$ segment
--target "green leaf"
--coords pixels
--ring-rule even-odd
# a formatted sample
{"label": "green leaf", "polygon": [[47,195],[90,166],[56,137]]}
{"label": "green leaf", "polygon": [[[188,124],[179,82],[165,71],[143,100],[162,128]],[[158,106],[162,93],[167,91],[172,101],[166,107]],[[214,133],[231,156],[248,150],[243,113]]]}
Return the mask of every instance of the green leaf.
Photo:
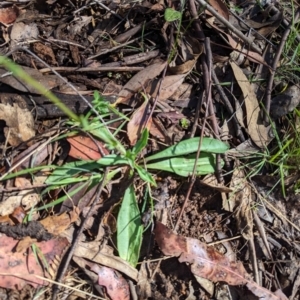
{"label": "green leaf", "polygon": [[137,204],[133,184],[125,190],[125,193],[120,210],[118,214],[117,223],[117,245],[119,256],[123,259],[127,261],[134,267],[135,267],[138,261],[142,240],[143,226],[142,228],[141,217],[140,212]]}
{"label": "green leaf", "polygon": [[[197,152],[199,145],[200,137],[195,137],[197,138],[193,138],[186,140],[182,141],[177,144],[167,148],[166,149],[151,156],[144,159],[147,162],[156,159],[161,159],[170,157],[181,156]],[[221,141],[215,139],[203,137],[201,147],[201,152],[221,153],[225,153],[228,149],[228,145]]]}
{"label": "green leaf", "polygon": [[[174,173],[181,176],[186,177],[191,175],[193,171],[196,157],[196,153],[185,158],[181,157],[170,158],[165,160],[150,164],[146,164],[148,169],[153,169],[166,171]],[[197,175],[204,175],[216,172],[215,171],[215,167],[216,163],[214,154],[202,152],[197,162],[197,165],[195,173]]]}
{"label": "green leaf", "polygon": [[107,156],[103,157],[97,161],[97,165],[98,164],[102,166],[112,166],[119,165],[130,164],[128,158],[124,157],[115,154],[111,154],[109,155],[105,155]]}
{"label": "green leaf", "polygon": [[144,129],[142,133],[141,137],[136,144],[132,149],[132,152],[135,157],[142,151],[144,147],[146,147],[148,141],[149,133],[147,129]]}
{"label": "green leaf", "polygon": [[97,173],[94,175],[100,175],[99,172],[100,165],[97,162],[93,161],[75,161],[73,162],[67,163],[61,166],[56,168],[53,172],[47,179],[45,182],[47,184],[54,184],[59,185],[64,184],[68,184],[72,183],[86,180],[90,178],[91,178],[91,176],[79,177],[80,178],[74,176],[78,176],[81,173],[87,173],[97,169]]}
{"label": "green leaf", "polygon": [[151,184],[156,187],[156,182],[150,173],[142,167],[137,165],[135,165],[135,168],[139,175],[142,180],[147,182]]}
{"label": "green leaf", "polygon": [[167,22],[170,22],[175,21],[181,19],[182,14],[180,14],[182,13],[171,8],[166,8],[165,12],[164,13],[164,17]]}

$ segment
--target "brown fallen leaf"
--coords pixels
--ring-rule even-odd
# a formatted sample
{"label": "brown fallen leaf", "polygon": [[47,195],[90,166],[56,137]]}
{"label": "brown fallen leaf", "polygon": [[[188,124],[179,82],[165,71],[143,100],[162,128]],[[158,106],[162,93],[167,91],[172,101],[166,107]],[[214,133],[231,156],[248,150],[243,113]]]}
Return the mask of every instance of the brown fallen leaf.
{"label": "brown fallen leaf", "polygon": [[152,118],[148,119],[149,106],[149,102],[145,101],[132,115],[130,120],[127,125],[127,135],[130,141],[130,145],[135,145],[143,129],[147,128],[149,132],[152,122]]}
{"label": "brown fallen leaf", "polygon": [[250,275],[246,271],[241,262],[236,262],[233,257],[229,259],[229,258],[216,251],[213,247],[209,247],[205,244],[196,239],[188,238],[174,233],[160,222],[156,222],[155,233],[155,238],[164,255],[179,256],[179,261],[189,263],[193,274],[210,280],[214,282],[224,281],[230,285],[246,285],[250,291],[257,296],[266,300],[287,300],[286,296],[282,294],[280,295],[273,293],[265,288],[262,287],[252,280]]}
{"label": "brown fallen leaf", "polygon": [[118,95],[118,97],[115,103],[115,105],[121,103],[122,103],[126,104],[127,102],[132,96],[135,93],[146,86],[148,82],[158,76],[166,66],[167,62],[158,62],[160,63],[155,63],[147,67],[143,70],[134,75],[125,85]]}
{"label": "brown fallen leaf", "polygon": [[0,104],[0,118],[6,122],[6,128],[4,128],[5,135],[8,140],[9,144],[13,146],[18,146],[22,142],[26,141],[35,136],[34,124],[34,120],[32,114],[26,109],[21,109],[17,104],[11,105]]}
{"label": "brown fallen leaf", "polygon": [[98,274],[98,284],[106,287],[106,290],[109,296],[112,300],[130,300],[129,286],[127,282],[122,276],[121,274],[113,269],[105,267],[106,266],[100,266],[97,264],[93,264],[91,268],[91,270]]}
{"label": "brown fallen leaf", "polygon": [[[159,89],[159,101],[160,100],[166,100],[172,96],[183,82],[187,74],[178,74],[180,75],[176,75],[166,76],[163,80],[161,86],[160,86],[160,82],[159,80],[155,80],[147,90],[154,99],[157,95]],[[159,88],[159,86],[160,87],[160,91]]]}
{"label": "brown fallen leaf", "polygon": [[61,257],[69,244],[66,238],[56,238],[45,242],[35,243],[35,244],[40,251],[37,252],[39,256],[40,261],[36,257],[30,247],[27,251],[25,256],[23,252],[15,252],[14,250],[18,242],[19,241],[2,234],[0,236],[0,245],[1,243],[0,252],[0,286],[4,288],[15,289],[21,290],[27,283],[35,287],[48,284],[48,282],[36,277],[38,276],[45,277],[49,277],[48,272],[44,271],[44,267],[39,263],[45,260],[50,268],[53,268],[56,257]]}
{"label": "brown fallen leaf", "polygon": [[68,213],[66,212],[59,215],[50,216],[40,221],[40,222],[45,228],[48,232],[54,235],[59,235],[59,234],[64,232],[71,224],[72,223],[76,222],[79,217],[79,212],[77,208],[74,208],[73,211],[72,211]]}
{"label": "brown fallen leaf", "polygon": [[102,155],[99,149],[106,155],[109,153],[105,146],[102,142],[95,140],[96,139],[93,140],[89,137],[81,135],[75,135],[77,136],[68,137],[67,140],[70,144],[70,148],[69,155],[70,156],[77,159],[84,160],[96,160],[101,159]]}
{"label": "brown fallen leaf", "polygon": [[269,134],[270,126],[266,127],[260,122],[259,115],[260,109],[258,101],[250,83],[239,66],[237,66],[234,62],[230,62],[233,72],[238,84],[242,91],[243,97],[242,101],[245,103],[246,113],[246,129],[248,133],[253,141],[258,147],[263,148],[267,146],[272,139]]}
{"label": "brown fallen leaf", "polygon": [[36,54],[42,59],[45,60],[52,65],[57,65],[57,63],[54,52],[53,52],[52,48],[44,44],[38,42],[33,44],[33,49]]}

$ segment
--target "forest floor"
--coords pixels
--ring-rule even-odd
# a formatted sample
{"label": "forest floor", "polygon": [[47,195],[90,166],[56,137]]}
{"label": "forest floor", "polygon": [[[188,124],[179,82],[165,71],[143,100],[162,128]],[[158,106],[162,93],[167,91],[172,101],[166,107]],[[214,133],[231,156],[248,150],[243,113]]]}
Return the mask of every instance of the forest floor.
{"label": "forest floor", "polygon": [[300,68],[299,8],[296,2],[217,0],[162,1],[83,0],[13,1],[0,2],[0,194],[0,299],[186,299],[300,299],[300,140],[299,136]]}

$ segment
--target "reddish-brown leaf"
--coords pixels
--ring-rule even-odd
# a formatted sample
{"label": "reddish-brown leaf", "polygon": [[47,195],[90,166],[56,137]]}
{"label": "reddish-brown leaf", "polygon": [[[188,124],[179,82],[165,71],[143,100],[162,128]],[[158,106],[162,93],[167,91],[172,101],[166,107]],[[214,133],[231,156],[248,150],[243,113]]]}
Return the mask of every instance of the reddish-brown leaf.
{"label": "reddish-brown leaf", "polygon": [[[17,289],[22,289],[27,283],[35,287],[48,284],[47,282],[35,276],[36,275],[44,277],[48,275],[44,273],[44,269],[36,258],[30,247],[24,256],[23,252],[14,252],[18,241],[3,234],[0,237],[0,277],[0,286],[4,288]],[[40,249],[40,261],[46,260],[48,265],[51,266],[56,257],[62,257],[63,252],[65,251],[69,243],[66,238],[56,238],[48,241],[40,242],[34,244]]]}
{"label": "reddish-brown leaf", "polygon": [[128,122],[127,129],[127,134],[131,145],[134,145],[139,137],[143,129],[146,128],[150,131],[151,126],[152,122],[152,118],[151,117],[148,121],[148,116],[149,102],[145,101],[133,114],[130,121]]}
{"label": "reddish-brown leaf", "polygon": [[0,22],[6,25],[13,23],[19,15],[19,9],[14,4],[13,6],[5,8],[0,8]]}
{"label": "reddish-brown leaf", "polygon": [[179,256],[179,262],[186,262],[190,264],[192,273],[198,276],[203,277],[214,282],[222,281],[227,283],[230,285],[245,285],[257,296],[269,300],[283,300],[288,299],[283,295],[275,294],[260,286],[252,280],[250,276],[246,271],[241,262],[236,262],[233,257],[231,260],[227,257],[216,251],[213,247],[209,247],[205,244],[196,239],[188,238],[175,234],[160,222],[156,222],[155,234],[155,238],[162,251],[165,255]]}
{"label": "reddish-brown leaf", "polygon": [[71,137],[67,138],[67,140],[70,144],[71,147],[69,152],[69,156],[79,159],[84,160],[96,160],[101,159],[102,155],[99,149],[106,155],[109,153],[105,146],[102,142],[96,140],[92,140],[91,138],[81,135]]}
{"label": "reddish-brown leaf", "polygon": [[113,269],[107,267],[101,266],[97,264],[93,264],[91,268],[91,270],[98,274],[98,284],[106,287],[106,290],[108,294],[112,300],[130,300],[129,286],[125,279],[121,276],[121,274]]}

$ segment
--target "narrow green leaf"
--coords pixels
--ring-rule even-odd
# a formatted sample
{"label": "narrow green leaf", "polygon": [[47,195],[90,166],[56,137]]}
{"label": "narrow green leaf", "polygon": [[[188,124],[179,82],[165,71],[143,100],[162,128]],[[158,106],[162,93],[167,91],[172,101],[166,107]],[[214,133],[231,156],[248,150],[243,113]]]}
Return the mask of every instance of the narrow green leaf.
{"label": "narrow green leaf", "polygon": [[171,8],[166,8],[165,12],[164,13],[164,17],[167,22],[170,22],[175,21],[180,19],[182,14],[180,14],[182,13]]}
{"label": "narrow green leaf", "polygon": [[135,267],[138,261],[142,239],[143,227],[142,228],[141,217],[140,212],[137,204],[133,184],[125,191],[125,193],[120,210],[118,214],[117,225],[117,246],[120,257],[128,262]]}
{"label": "narrow green leaf", "polygon": [[[193,138],[186,140],[182,141],[177,144],[167,148],[164,150],[146,158],[145,159],[146,162],[156,159],[161,159],[170,157],[181,156],[197,152],[199,145],[200,136],[195,138]],[[203,137],[201,147],[201,152],[221,153],[225,153],[228,149],[228,145],[221,141],[215,139]]]}
{"label": "narrow green leaf", "polygon": [[119,154],[125,155],[126,151],[124,147],[117,139],[108,129],[105,124],[97,123],[89,123],[84,129],[100,139],[106,143],[109,149],[115,149],[121,153]]}
{"label": "narrow green leaf", "polygon": [[114,154],[109,154],[111,155],[106,155],[106,156],[98,160],[97,163],[98,164],[102,166],[111,166],[120,165],[129,164],[129,162],[128,158],[124,157]]}
{"label": "narrow green leaf", "polygon": [[[192,174],[194,168],[196,153],[185,158],[181,157],[169,158],[165,160],[150,164],[146,164],[148,169],[153,169],[166,171],[174,173],[178,175],[186,177]],[[202,152],[197,162],[196,175],[204,175],[209,174],[214,172],[216,163],[214,154]]]}
{"label": "narrow green leaf", "polygon": [[146,171],[143,167],[136,165],[135,164],[135,168],[139,175],[142,180],[147,182],[151,184],[156,187],[157,186],[155,180],[150,173]]}
{"label": "narrow green leaf", "polygon": [[135,157],[142,151],[144,147],[146,147],[148,141],[149,133],[147,129],[144,129],[142,133],[141,138],[137,141],[136,145],[132,148],[132,152]]}
{"label": "narrow green leaf", "polygon": [[74,182],[83,181],[81,180],[76,180],[75,176],[79,175],[81,173],[85,173],[90,172],[93,170],[98,169],[101,167],[100,166],[97,162],[93,161],[76,161],[68,163],[56,168],[53,172],[47,179],[45,182],[47,184],[68,184]]}

